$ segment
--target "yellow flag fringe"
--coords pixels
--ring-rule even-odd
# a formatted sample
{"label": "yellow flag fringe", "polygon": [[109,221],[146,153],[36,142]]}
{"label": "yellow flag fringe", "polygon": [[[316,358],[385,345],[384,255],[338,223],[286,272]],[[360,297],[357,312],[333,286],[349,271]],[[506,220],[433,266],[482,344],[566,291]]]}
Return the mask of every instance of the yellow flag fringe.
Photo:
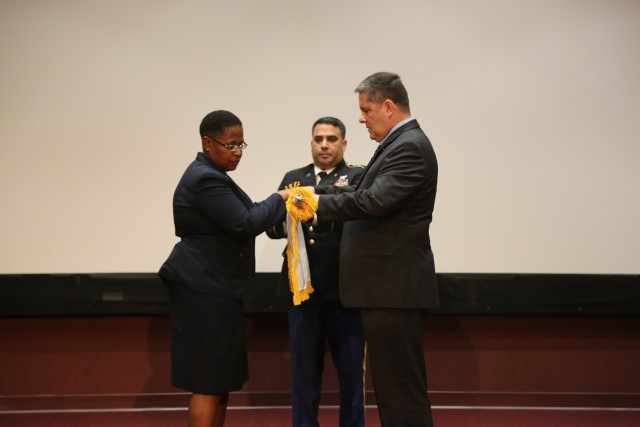
{"label": "yellow flag fringe", "polygon": [[305,243],[301,225],[301,221],[306,221],[312,218],[317,210],[318,205],[312,192],[305,188],[299,186],[299,182],[291,186],[292,190],[286,203],[287,215],[287,231],[288,241],[287,248],[288,270],[290,289],[293,295],[293,305],[299,305],[304,301],[308,300],[310,295],[314,290],[311,283],[309,267]]}

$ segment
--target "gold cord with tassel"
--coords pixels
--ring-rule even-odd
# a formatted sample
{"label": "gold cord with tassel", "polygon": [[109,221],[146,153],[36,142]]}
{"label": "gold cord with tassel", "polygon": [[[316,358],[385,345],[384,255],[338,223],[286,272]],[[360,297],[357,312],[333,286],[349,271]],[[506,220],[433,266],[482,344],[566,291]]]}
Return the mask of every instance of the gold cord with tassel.
{"label": "gold cord with tassel", "polygon": [[[293,301],[294,305],[299,305],[304,301],[309,299],[309,295],[314,291],[310,279],[310,274],[308,270],[308,261],[306,258],[306,248],[300,248],[300,244],[304,245],[304,237],[302,237],[302,244],[298,239],[298,231],[303,231],[299,225],[298,221],[306,221],[312,218],[317,210],[318,204],[312,192],[304,187],[300,187],[298,182],[287,188],[292,188],[286,204],[286,208],[288,213],[288,236],[289,236],[287,248],[288,270],[290,289],[293,295]],[[305,260],[300,260],[300,253],[301,249],[304,251]],[[300,287],[300,280],[307,281]]]}

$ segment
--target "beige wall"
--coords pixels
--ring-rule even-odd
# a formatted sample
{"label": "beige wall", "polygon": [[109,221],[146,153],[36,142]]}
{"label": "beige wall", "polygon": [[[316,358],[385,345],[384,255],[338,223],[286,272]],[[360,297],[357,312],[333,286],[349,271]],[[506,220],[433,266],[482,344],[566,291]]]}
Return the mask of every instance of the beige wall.
{"label": "beige wall", "polygon": [[[640,119],[640,3],[634,0],[412,1],[351,0],[347,1],[185,1],[3,0],[0,7],[0,273],[155,272],[174,243],[170,198],[180,175],[199,149],[197,126],[206,112],[221,108],[235,111],[243,121],[249,147],[238,170],[231,175],[258,201],[276,188],[284,172],[310,161],[308,143],[311,123],[321,115],[337,115],[348,125],[347,161],[366,164],[375,147],[357,121],[358,111],[354,87],[370,73],[382,70],[399,72],[409,90],[413,113],[431,138],[440,161],[440,184],[432,235],[439,272],[638,273],[640,254]],[[258,271],[278,271],[282,245],[260,236],[257,246]]]}

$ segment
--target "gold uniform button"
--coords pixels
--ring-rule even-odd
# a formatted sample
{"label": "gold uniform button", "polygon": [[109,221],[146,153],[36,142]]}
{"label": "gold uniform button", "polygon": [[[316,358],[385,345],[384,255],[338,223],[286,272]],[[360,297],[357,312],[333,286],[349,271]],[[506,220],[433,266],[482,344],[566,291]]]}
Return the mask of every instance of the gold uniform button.
{"label": "gold uniform button", "polygon": [[309,242],[310,245],[314,245],[315,244],[315,240],[314,239],[310,239]]}
{"label": "gold uniform button", "polygon": [[314,231],[313,226],[310,226],[309,229],[310,232],[313,232]]}

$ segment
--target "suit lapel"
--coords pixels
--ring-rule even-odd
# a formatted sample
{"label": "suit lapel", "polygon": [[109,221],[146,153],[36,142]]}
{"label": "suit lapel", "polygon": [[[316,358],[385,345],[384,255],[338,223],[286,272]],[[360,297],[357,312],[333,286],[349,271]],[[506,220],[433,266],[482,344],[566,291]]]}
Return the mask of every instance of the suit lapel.
{"label": "suit lapel", "polygon": [[231,189],[242,202],[248,208],[252,207],[253,203],[252,201],[246,193],[232,180],[230,176],[226,175],[227,178],[230,184]]}
{"label": "suit lapel", "polygon": [[371,159],[365,168],[356,188],[357,190],[363,181],[365,176],[371,167],[375,162],[382,154],[401,134],[410,129],[419,128],[419,123],[415,119],[406,123],[397,129],[390,135],[381,143],[380,143]]}
{"label": "suit lapel", "polygon": [[249,197],[231,178],[227,173],[221,170],[207,157],[201,151],[197,155],[196,160],[208,165],[217,173],[222,175],[226,178],[229,183],[231,189],[246,207],[249,208],[253,206],[253,201]]}
{"label": "suit lapel", "polygon": [[300,185],[303,186],[311,186],[316,185],[316,178],[313,164],[309,165],[304,175],[300,181]]}

